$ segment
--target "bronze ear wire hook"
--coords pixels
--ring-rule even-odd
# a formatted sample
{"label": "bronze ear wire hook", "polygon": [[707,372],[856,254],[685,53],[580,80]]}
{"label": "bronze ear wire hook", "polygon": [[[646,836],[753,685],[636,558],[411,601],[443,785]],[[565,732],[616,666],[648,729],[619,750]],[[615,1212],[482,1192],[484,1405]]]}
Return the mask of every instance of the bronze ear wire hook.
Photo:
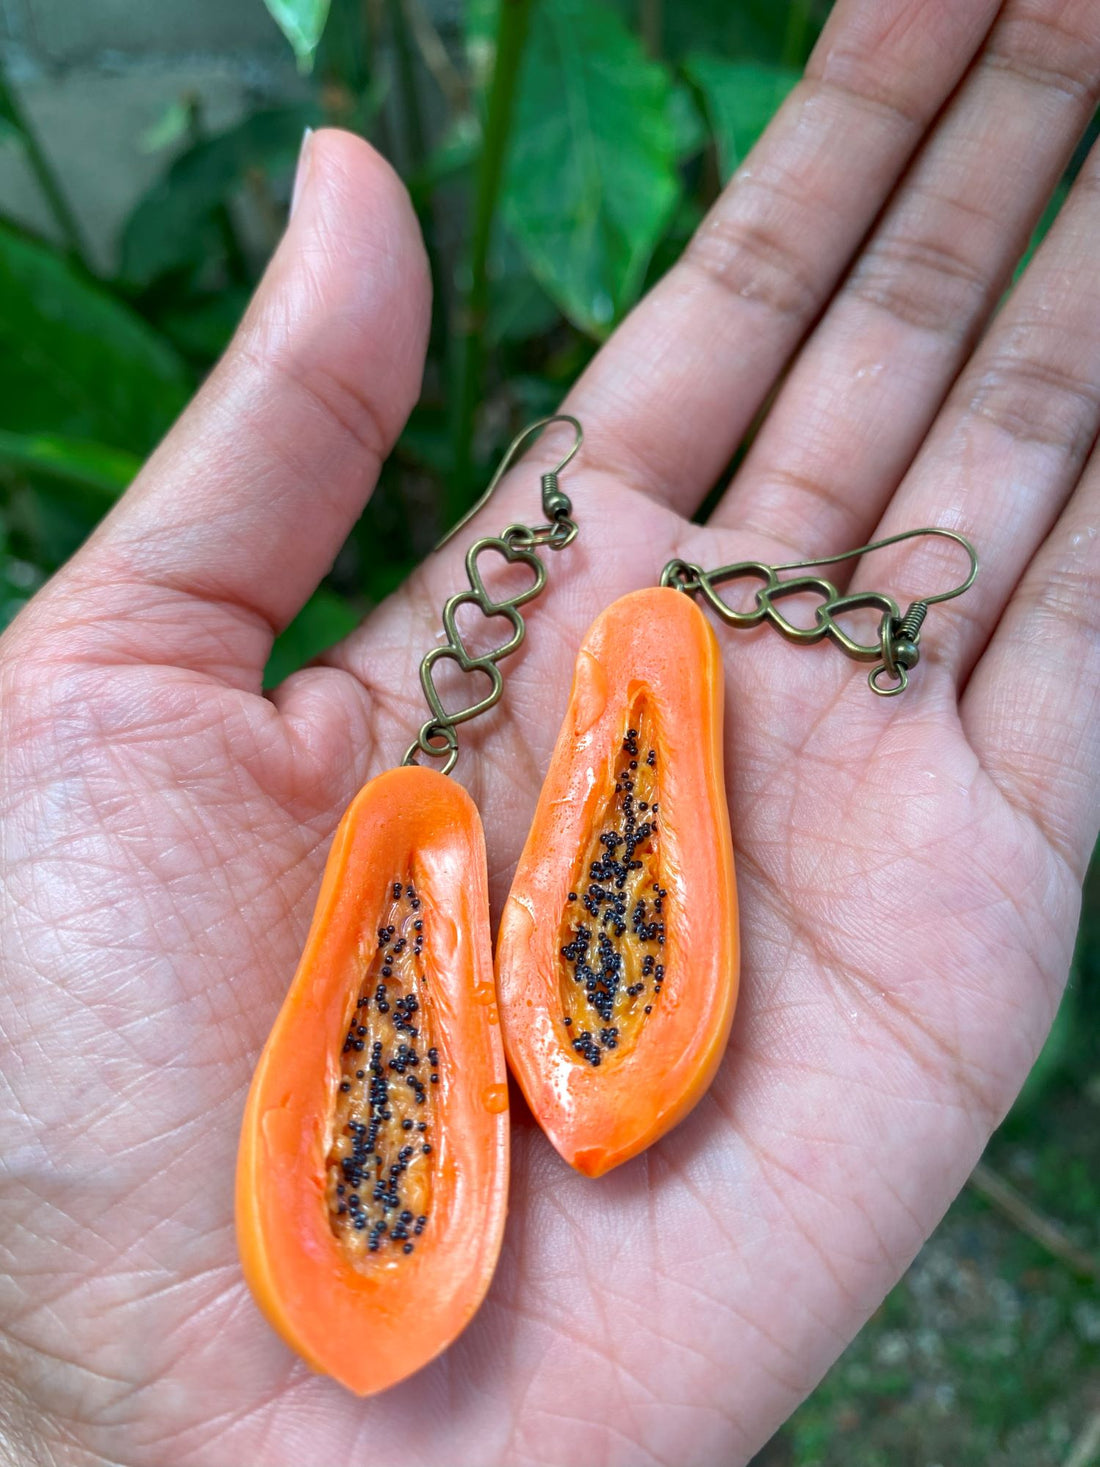
{"label": "bronze ear wire hook", "polygon": [[[947,591],[924,597],[910,604],[903,616],[884,614],[880,623],[879,652],[882,660],[868,675],[869,687],[880,696],[892,696],[904,691],[908,684],[908,671],[920,661],[919,640],[921,628],[930,606],[960,596],[973,585],[979,570],[979,558],[973,544],[962,534],[939,527],[925,526],[871,542],[846,553],[774,566],[777,572],[837,563],[916,537],[935,536],[952,540],[964,548],[969,558],[970,570],[963,582]],[[877,680],[884,671],[897,680],[893,686],[882,687]]]}
{"label": "bronze ear wire hook", "polygon": [[[728,625],[742,628],[768,621],[787,639],[798,644],[809,644],[827,637],[855,660],[878,661],[867,677],[871,691],[881,696],[894,696],[907,688],[909,671],[920,661],[919,634],[930,605],[962,595],[975,582],[980,562],[973,544],[964,535],[944,528],[927,526],[903,532],[833,555],[773,565],[753,560],[709,570],[681,560],[670,561],[661,573],[661,585],[699,594]],[[969,575],[957,586],[911,603],[903,616],[893,597],[874,591],[844,594],[824,577],[805,576],[783,581],[778,574],[839,563],[909,539],[926,535],[952,539],[966,550],[970,563]],[[815,592],[823,597],[811,628],[794,627],[776,608],[774,601],[801,591]],[[871,606],[881,612],[879,634],[874,644],[859,643],[834,621],[837,614]],[[746,576],[759,577],[764,583],[755,594],[753,609],[738,613],[721,599],[716,588],[720,583]],[[885,674],[897,681],[885,687],[878,680]]]}
{"label": "bronze ear wire hook", "polygon": [[[442,619],[446,641],[429,650],[421,660],[419,678],[430,715],[404,754],[403,765],[419,763],[419,756],[444,761],[442,772],[450,775],[459,756],[457,727],[494,707],[503,694],[503,676],[497,664],[523,645],[527,629],[519,608],[539,595],[545,587],[548,571],[536,552],[542,546],[557,551],[570,544],[578,533],[569,497],[559,488],[558,477],[583,445],[583,430],[578,420],[568,414],[554,414],[529,425],[512,440],[484,493],[436,547],[446,544],[488,501],[522,445],[529,437],[551,424],[564,420],[574,428],[574,444],[554,469],[541,474],[541,504],[547,523],[540,525],[510,524],[497,536],[483,536],[470,545],[464,558],[469,587],[451,596],[443,606]],[[434,681],[434,668],[441,659],[455,663],[463,673],[479,672],[489,678],[489,692],[455,712],[446,711]],[[511,634],[504,642],[480,656],[472,656],[457,625],[457,612],[462,605],[475,605],[486,618],[502,617],[511,625]],[[493,599],[486,587],[477,561],[486,550],[498,553],[509,563],[529,566],[534,580],[506,599]]]}
{"label": "bronze ear wire hook", "polygon": [[486,490],[436,545],[436,551],[449,542],[490,500],[498,484],[515,459],[521,446],[529,438],[551,424],[558,422],[568,422],[574,429],[574,443],[555,468],[541,475],[542,507],[549,525],[538,528],[548,532],[568,520],[570,532],[567,538],[560,537],[556,542],[546,538],[535,542],[550,544],[555,548],[562,548],[576,536],[577,528],[569,519],[572,512],[571,500],[559,488],[558,477],[578,453],[584,441],[583,429],[578,419],[568,414],[559,413],[547,416],[527,426],[514,437],[505,452]]}

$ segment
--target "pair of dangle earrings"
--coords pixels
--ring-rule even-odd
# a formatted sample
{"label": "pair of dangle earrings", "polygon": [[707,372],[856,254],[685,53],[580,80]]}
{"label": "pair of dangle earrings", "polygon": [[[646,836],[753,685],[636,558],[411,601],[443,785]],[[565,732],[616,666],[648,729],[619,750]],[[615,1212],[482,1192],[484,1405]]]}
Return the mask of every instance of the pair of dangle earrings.
{"label": "pair of dangle earrings", "polygon": [[[638,1154],[685,1115],[709,1086],[726,1045],[738,987],[739,947],[733,853],[723,774],[723,677],[717,640],[694,595],[733,628],[769,623],[796,644],[830,639],[851,657],[872,662],[870,689],[887,697],[906,689],[928,606],[965,592],[977,573],[977,555],[964,537],[942,529],[913,530],[842,555],[776,566],[750,561],[709,571],[677,559],[665,566],[658,586],[624,595],[597,618],[579,649],[569,703],[500,925],[494,979],[484,838],[475,803],[448,775],[458,759],[458,729],[501,700],[502,662],[525,641],[524,607],[548,581],[540,551],[566,549],[579,533],[558,478],[582,446],[581,424],[559,413],[519,433],[472,514],[482,507],[527,438],[553,423],[571,424],[575,441],[556,469],[541,476],[543,524],[514,524],[469,546],[464,561],[469,585],[445,602],[444,641],[423,656],[419,679],[430,713],[400,766],[370,780],[347,810],[333,840],[304,953],[255,1072],[245,1111],[237,1170],[237,1230],[245,1279],[272,1325],[309,1364],[361,1395],[373,1394],[410,1375],[444,1349],[471,1319],[489,1286],[503,1237],[508,1185],[508,1064],[539,1124],[568,1163],[593,1178]],[[843,595],[820,574],[781,579],[919,534],[943,535],[966,548],[971,568],[963,584],[901,610],[882,592]],[[509,624],[510,635],[488,653],[472,653],[456,620],[466,605]],[[489,679],[484,697],[448,712],[435,681],[445,663]],[[792,625],[776,603],[801,591],[821,598],[811,628]],[[527,582],[509,595],[491,592],[485,580],[494,557],[520,569]],[[880,616],[877,639],[859,643],[835,618],[863,608]],[[758,583],[751,607],[734,611],[717,588],[743,577]]]}

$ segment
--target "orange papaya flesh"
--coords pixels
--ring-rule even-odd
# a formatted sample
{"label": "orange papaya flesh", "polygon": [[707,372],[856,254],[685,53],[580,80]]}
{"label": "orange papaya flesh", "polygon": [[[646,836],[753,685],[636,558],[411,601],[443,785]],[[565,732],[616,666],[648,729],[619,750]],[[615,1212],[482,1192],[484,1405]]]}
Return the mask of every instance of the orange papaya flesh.
{"label": "orange papaya flesh", "polygon": [[360,1394],[374,1394],[410,1374],[438,1354],[472,1318],[488,1287],[500,1248],[506,1206],[508,1125],[506,1076],[492,976],[484,843],[477,811],[464,790],[434,770],[412,767],[381,774],[359,793],[337,830],[303,957],[254,1075],[243,1122],[237,1181],[237,1228],[244,1274],[260,1307],[288,1344],[313,1366]]}
{"label": "orange papaya flesh", "polygon": [[736,999],[739,971],[737,903],[723,768],[723,688],[718,646],[706,618],[686,596],[670,589],[651,589],[620,598],[595,621],[579,652],[570,701],[502,919],[497,948],[497,981],[509,1063],[537,1120],[566,1161],[584,1173],[596,1177],[636,1155],[684,1117],[705,1091],[724,1052]]}

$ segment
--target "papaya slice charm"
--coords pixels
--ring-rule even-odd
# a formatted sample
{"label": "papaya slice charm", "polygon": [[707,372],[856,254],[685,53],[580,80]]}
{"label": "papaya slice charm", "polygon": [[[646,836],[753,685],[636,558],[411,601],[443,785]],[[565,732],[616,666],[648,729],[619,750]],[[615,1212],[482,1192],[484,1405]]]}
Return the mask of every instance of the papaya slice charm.
{"label": "papaya slice charm", "polygon": [[578,654],[570,701],[503,916],[497,946],[497,981],[508,1061],[537,1120],[563,1158],[587,1176],[598,1176],[639,1153],[683,1117],[707,1089],[724,1050],[737,996],[739,947],[732,847],[723,778],[721,665],[715,636],[700,610],[680,591],[658,587],[623,596],[596,619]]}
{"label": "papaya slice charm", "polygon": [[348,809],[334,838],[305,951],[254,1076],[244,1115],[237,1179],[237,1230],[245,1277],[271,1324],[306,1361],[361,1395],[373,1394],[406,1377],[440,1352],[472,1318],[488,1287],[500,1248],[506,1208],[508,1161],[507,1083],[492,975],[484,840],[476,807],[463,789],[437,771],[412,765],[385,772],[366,785]]}

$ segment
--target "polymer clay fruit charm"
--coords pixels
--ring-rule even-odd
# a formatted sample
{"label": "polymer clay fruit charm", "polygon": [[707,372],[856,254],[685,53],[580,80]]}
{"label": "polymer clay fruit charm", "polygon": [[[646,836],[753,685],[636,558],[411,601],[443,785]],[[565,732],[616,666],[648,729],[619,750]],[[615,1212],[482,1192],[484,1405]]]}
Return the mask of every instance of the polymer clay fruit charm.
{"label": "polymer clay fruit charm", "polygon": [[733,859],[722,766],[722,672],[716,640],[705,617],[681,591],[657,587],[623,596],[596,619],[578,654],[569,705],[503,915],[497,946],[497,983],[509,1063],[536,1118],[563,1158],[593,1178],[636,1155],[682,1118],[706,1090],[724,1050],[736,1000],[739,950]]}
{"label": "polymer clay fruit charm", "polygon": [[237,1226],[246,1280],[274,1328],[311,1364],[361,1395],[372,1394],[404,1378],[438,1354],[470,1320],[487,1290],[498,1255],[507,1207],[508,1127],[506,1074],[493,988],[484,841],[476,807],[462,788],[437,771],[413,765],[383,773],[359,792],[336,833],[303,957],[256,1070],[245,1112],[237,1177]]}
{"label": "polymer clay fruit charm", "polygon": [[[374,778],[354,799],[336,832],[304,953],[257,1068],[245,1108],[237,1170],[237,1231],[245,1279],[272,1325],[307,1362],[361,1395],[373,1394],[407,1377],[442,1351],[472,1318],[488,1288],[500,1249],[507,1199],[508,1088],[492,972],[485,848],[480,820],[470,796],[447,778],[459,757],[459,729],[495,706],[504,691],[500,664],[522,645],[527,631],[520,609],[540,595],[548,576],[540,551],[559,553],[579,534],[559,476],[580,450],[584,433],[575,417],[556,413],[520,431],[508,447],[485,493],[460,524],[479,511],[529,438],[556,423],[572,426],[573,446],[540,479],[543,524],[510,523],[499,536],[479,536],[465,552],[467,587],[449,597],[442,610],[443,635],[420,660],[420,683],[429,711],[399,768]],[[456,620],[462,610],[509,623],[507,639],[475,653]],[[507,594],[486,584],[486,567],[495,559],[526,569],[528,580]],[[449,672],[466,679],[466,704],[445,703],[435,676]]]}

